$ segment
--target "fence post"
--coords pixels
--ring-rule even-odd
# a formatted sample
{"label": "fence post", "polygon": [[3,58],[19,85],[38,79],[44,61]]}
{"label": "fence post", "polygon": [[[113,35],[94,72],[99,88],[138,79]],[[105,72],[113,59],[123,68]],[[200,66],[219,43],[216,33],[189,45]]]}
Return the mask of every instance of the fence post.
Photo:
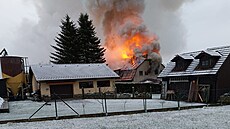
{"label": "fence post", "polygon": [[56,117],[56,121],[58,119],[57,106],[56,98],[56,94],[54,92],[55,105],[55,109]]}
{"label": "fence post", "polygon": [[147,112],[147,105],[146,100],[147,102],[146,95],[146,91],[144,94],[144,110],[146,114]]}
{"label": "fence post", "polygon": [[134,87],[132,87],[132,91],[133,97],[133,99],[135,95],[134,88]]}
{"label": "fence post", "polygon": [[105,106],[105,115],[107,116],[108,115],[107,110],[107,108],[106,97],[106,93],[104,93]]}

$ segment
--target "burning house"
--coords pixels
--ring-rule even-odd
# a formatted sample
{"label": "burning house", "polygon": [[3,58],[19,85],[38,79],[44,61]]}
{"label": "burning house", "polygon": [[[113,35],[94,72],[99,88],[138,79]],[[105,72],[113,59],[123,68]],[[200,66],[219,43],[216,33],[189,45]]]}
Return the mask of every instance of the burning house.
{"label": "burning house", "polygon": [[[158,36],[150,32],[147,28],[143,23],[142,15],[145,6],[144,1],[138,0],[114,0],[108,1],[98,0],[89,2],[89,6],[91,10],[91,14],[96,15],[95,20],[100,22],[101,21],[105,38],[104,47],[107,49],[105,54],[107,62],[112,69],[114,69],[120,75],[121,79],[116,84],[118,92],[126,92],[126,89],[132,89],[134,84],[134,90],[137,85],[141,90],[145,89],[143,86],[143,82],[150,82],[155,83],[157,78],[156,76],[159,74],[162,60],[160,54],[160,46]],[[124,89],[119,87],[123,84]]]}
{"label": "burning house", "polygon": [[158,64],[151,64],[155,62],[150,61],[152,60],[147,59],[143,59],[140,63],[133,65],[133,67],[129,68],[124,67],[126,68],[115,70],[115,72],[121,77],[116,82],[117,93],[132,93],[136,92],[141,93],[145,92],[152,93],[160,93],[161,91],[161,82],[157,77],[164,67],[162,64],[159,64],[161,66],[155,67],[151,67],[158,65]]}
{"label": "burning house", "polygon": [[162,80],[163,85],[162,86],[162,98],[167,99],[174,99],[179,96],[183,100],[195,102],[217,102],[220,96],[225,93],[230,91],[230,82],[229,78],[230,74],[230,46],[225,46],[223,47],[209,48],[205,50],[180,54],[175,56],[167,65],[165,69],[163,70],[159,76]]}

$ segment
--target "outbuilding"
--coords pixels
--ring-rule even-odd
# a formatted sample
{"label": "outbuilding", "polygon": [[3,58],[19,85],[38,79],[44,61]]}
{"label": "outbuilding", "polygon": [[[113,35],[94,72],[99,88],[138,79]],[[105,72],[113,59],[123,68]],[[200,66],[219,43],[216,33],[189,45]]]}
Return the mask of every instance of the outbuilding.
{"label": "outbuilding", "polygon": [[33,92],[39,92],[42,98],[43,97],[51,97],[54,93],[58,95],[62,98],[74,98],[74,97],[78,98],[85,94],[92,94],[102,92],[114,92],[115,83],[115,79],[118,79],[119,77],[114,71],[109,68],[106,64],[99,63],[97,64],[59,64],[39,65],[35,65],[31,66],[30,71],[30,78]]}

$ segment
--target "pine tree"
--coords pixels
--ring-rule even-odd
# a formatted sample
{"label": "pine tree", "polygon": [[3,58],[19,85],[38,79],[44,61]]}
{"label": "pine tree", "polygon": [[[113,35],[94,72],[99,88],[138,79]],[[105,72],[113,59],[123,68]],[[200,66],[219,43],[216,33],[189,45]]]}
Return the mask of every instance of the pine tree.
{"label": "pine tree", "polygon": [[96,36],[95,28],[92,23],[92,20],[89,20],[89,16],[86,14],[81,14],[78,21],[79,24],[79,28],[77,29],[78,41],[82,46],[84,48],[81,52],[81,56],[80,56],[82,64],[83,63],[103,63],[106,61],[104,57],[103,58],[105,50],[103,47],[101,47],[99,38],[97,37]]}
{"label": "pine tree", "polygon": [[72,21],[68,15],[67,14],[64,20],[61,20],[61,24],[60,29],[61,27],[61,31],[58,35],[55,40],[57,46],[51,45],[52,48],[54,48],[55,52],[51,52],[51,54],[50,58],[52,59],[51,62],[57,64],[63,64],[68,63],[66,64],[73,63],[78,63],[80,58],[78,55],[79,55],[81,47],[81,44],[78,44],[77,37],[77,29],[74,22]]}

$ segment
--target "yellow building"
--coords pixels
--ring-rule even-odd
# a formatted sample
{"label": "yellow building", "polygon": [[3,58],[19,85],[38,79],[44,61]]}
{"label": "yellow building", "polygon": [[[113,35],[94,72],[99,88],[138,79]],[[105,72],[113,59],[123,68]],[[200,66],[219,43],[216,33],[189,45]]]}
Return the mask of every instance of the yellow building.
{"label": "yellow building", "polygon": [[32,88],[33,92],[39,91],[42,97],[46,96],[51,97],[54,93],[57,94],[63,98],[69,98],[78,97],[82,95],[83,94],[90,94],[102,92],[114,92],[115,88],[115,79],[119,78],[120,77],[105,64],[53,64],[51,65],[35,65],[31,66],[30,71],[30,79],[32,83]]}
{"label": "yellow building", "polygon": [[1,71],[0,79],[6,79],[6,84],[8,91],[8,97],[15,97],[13,98],[19,97],[23,97],[23,86],[25,86],[26,82],[26,78],[24,64],[24,57],[12,56],[2,56],[4,57],[0,57],[0,73]]}

